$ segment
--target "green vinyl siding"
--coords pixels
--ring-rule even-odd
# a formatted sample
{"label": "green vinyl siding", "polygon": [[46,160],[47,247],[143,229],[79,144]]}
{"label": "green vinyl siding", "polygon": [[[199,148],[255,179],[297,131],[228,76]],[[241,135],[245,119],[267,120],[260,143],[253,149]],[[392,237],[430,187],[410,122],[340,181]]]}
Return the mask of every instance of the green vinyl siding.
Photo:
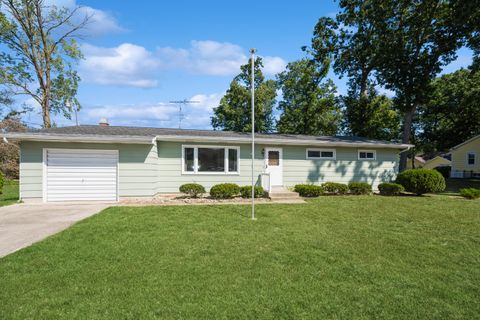
{"label": "green vinyl siding", "polygon": [[320,184],[324,182],[337,182],[346,183],[354,181],[361,182],[366,182],[372,184],[375,190],[379,183],[391,180],[395,178],[397,171],[397,166],[399,157],[398,150],[388,149],[376,149],[376,160],[358,160],[358,148],[335,148],[336,152],[336,160],[306,160],[306,148],[298,146],[289,146],[283,148],[283,155],[284,159],[283,168],[284,185],[291,186],[301,183],[307,183]]}
{"label": "green vinyl siding", "polygon": [[158,162],[157,157],[157,150],[153,145],[121,144],[105,144],[99,143],[95,144],[85,143],[67,143],[45,142],[21,142],[20,177],[20,194],[22,199],[38,198],[42,198],[43,162],[43,148],[50,148],[77,149],[94,149],[119,150],[119,169],[118,173],[119,193],[119,197],[136,196],[152,196],[156,193],[157,171]]}
{"label": "green vinyl siding", "polygon": [[[161,142],[157,142],[159,159],[157,193],[172,193],[179,192],[179,186],[185,183],[195,182],[203,185],[207,190],[212,186],[219,183],[232,182],[241,185],[249,185],[251,182],[251,145],[242,144],[197,143]],[[239,173],[235,174],[201,173],[197,174],[187,173],[182,173],[182,145],[191,146],[198,146],[205,145],[231,147],[240,147]],[[261,154],[262,146],[256,146],[255,151],[255,173],[260,173],[263,168],[263,155]]]}
{"label": "green vinyl siding", "polygon": [[[352,181],[367,182],[373,185],[375,190],[379,183],[392,180],[396,177],[399,154],[397,149],[376,149],[376,160],[358,160],[358,148],[336,148],[336,160],[306,160],[306,146],[280,146],[283,149],[283,182],[285,186],[292,186],[299,183],[311,183],[318,184],[329,181],[347,183]],[[212,174],[182,174],[182,145],[203,145],[201,144],[172,142],[158,142],[159,170],[157,192],[162,193],[178,192],[180,184],[193,182],[203,184],[208,190],[213,184],[228,182],[236,183],[240,185],[249,185],[251,180],[250,145],[240,144],[206,144],[221,146],[240,146],[240,173],[236,175]],[[277,146],[257,145],[255,149],[255,177],[264,171],[264,156],[262,152],[264,148]]]}
{"label": "green vinyl siding", "polygon": [[[251,148],[249,144],[160,142],[155,145],[83,143],[21,142],[20,184],[21,199],[42,198],[43,160],[43,148],[88,149],[106,149],[119,151],[119,197],[153,196],[157,193],[177,193],[180,185],[191,182],[200,183],[208,189],[215,184],[229,182],[248,186],[251,182]],[[284,146],[256,145],[254,169],[256,184],[260,173],[264,172],[265,167],[263,150],[268,147],[283,148],[283,182],[286,187],[301,183],[311,183],[318,184],[328,181],[347,183],[353,181],[369,182],[375,188],[380,182],[393,180],[397,172],[398,158],[398,150],[390,149],[376,149],[376,160],[358,160],[358,148],[328,148],[336,150],[336,160],[306,160],[306,150],[310,146]],[[239,174],[198,174],[182,173],[182,145],[210,145],[240,148]]]}

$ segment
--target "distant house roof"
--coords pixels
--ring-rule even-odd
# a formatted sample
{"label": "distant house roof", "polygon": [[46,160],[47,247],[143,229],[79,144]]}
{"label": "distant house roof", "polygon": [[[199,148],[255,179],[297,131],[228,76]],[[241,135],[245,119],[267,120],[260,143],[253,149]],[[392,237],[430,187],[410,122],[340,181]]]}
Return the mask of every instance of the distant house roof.
{"label": "distant house roof", "polygon": [[[81,142],[142,143],[152,143],[156,140],[161,141],[209,142],[229,142],[246,143],[250,142],[250,133],[244,133],[228,131],[200,130],[141,127],[113,126],[84,125],[79,126],[74,126],[34,130],[18,133],[4,133],[5,138],[27,141],[48,141]],[[270,144],[333,146],[362,147],[368,147],[366,146],[400,149],[404,149],[412,147],[412,145],[364,138],[352,136],[316,136],[272,133],[270,134],[263,134],[257,133],[255,137],[257,143]]]}
{"label": "distant house roof", "polygon": [[475,136],[451,148],[450,151],[452,151],[459,148],[460,147],[477,139],[480,138],[480,135],[476,135],[478,136]]}
{"label": "distant house roof", "polygon": [[425,163],[426,161],[423,157],[419,156],[415,156],[415,160],[419,161],[421,163]]}

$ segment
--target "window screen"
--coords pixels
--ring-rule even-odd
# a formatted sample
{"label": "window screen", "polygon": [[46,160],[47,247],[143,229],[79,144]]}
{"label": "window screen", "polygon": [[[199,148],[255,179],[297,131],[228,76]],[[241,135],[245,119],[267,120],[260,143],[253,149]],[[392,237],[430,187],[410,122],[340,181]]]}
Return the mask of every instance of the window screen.
{"label": "window screen", "polygon": [[237,172],[238,170],[238,150],[236,149],[228,149],[228,171],[231,172]]}
{"label": "window screen", "polygon": [[185,148],[184,151],[184,170],[188,172],[193,172],[194,170],[194,148]]}

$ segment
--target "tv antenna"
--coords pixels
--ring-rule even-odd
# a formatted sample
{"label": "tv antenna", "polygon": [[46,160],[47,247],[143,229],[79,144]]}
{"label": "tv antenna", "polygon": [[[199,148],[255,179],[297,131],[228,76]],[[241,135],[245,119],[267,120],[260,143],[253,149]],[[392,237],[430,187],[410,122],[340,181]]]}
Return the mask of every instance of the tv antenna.
{"label": "tv antenna", "polygon": [[177,104],[179,108],[178,113],[179,125],[179,129],[181,129],[181,123],[184,118],[183,111],[183,107],[184,107],[189,104],[198,103],[200,103],[200,101],[198,101],[183,99],[185,100],[170,101],[169,103],[173,104]]}

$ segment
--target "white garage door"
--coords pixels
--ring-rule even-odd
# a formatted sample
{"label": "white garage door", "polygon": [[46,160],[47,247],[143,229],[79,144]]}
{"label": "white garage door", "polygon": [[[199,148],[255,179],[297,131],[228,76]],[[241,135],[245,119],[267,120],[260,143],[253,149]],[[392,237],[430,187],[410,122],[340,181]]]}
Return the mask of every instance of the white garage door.
{"label": "white garage door", "polygon": [[117,184],[118,150],[88,150],[46,149],[44,157],[45,169],[45,200],[50,202],[55,201],[117,201]]}

